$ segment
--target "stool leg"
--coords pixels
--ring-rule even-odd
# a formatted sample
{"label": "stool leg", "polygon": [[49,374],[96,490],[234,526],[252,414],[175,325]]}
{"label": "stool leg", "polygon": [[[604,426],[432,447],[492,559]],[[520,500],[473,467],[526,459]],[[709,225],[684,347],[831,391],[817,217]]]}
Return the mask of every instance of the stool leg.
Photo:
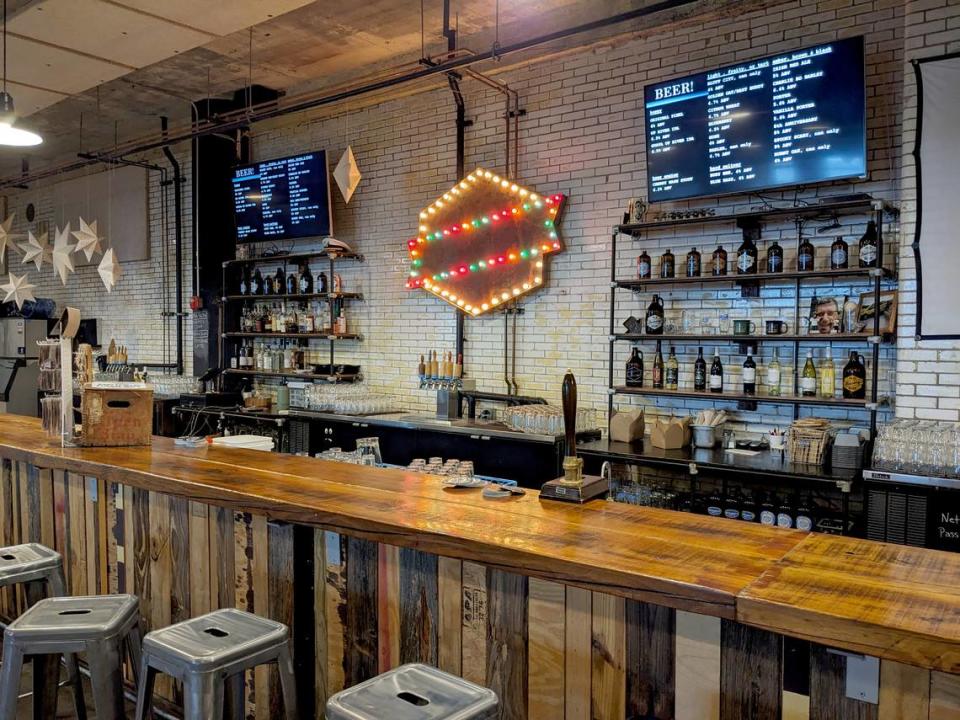
{"label": "stool leg", "polygon": [[126,643],[130,661],[132,673],[135,685],[139,685],[141,678],[141,662],[142,632],[138,622],[130,631],[126,638]]}
{"label": "stool leg", "polygon": [[226,678],[225,682],[226,688],[226,717],[230,720],[243,720],[245,707],[244,698],[245,676],[242,671]]}
{"label": "stool leg", "polygon": [[32,655],[33,669],[32,685],[33,689],[33,720],[55,720],[57,708],[59,671],[59,654],[44,655]]}
{"label": "stool leg", "polygon": [[201,674],[190,674],[186,676],[183,683],[184,689],[184,720],[220,720],[223,716],[223,706],[224,686],[219,677],[212,673],[205,673]]}
{"label": "stool leg", "polygon": [[82,679],[79,669],[79,664],[76,654],[64,655],[67,668],[68,679],[73,691],[77,720],[87,720],[84,691]]}
{"label": "stool leg", "polygon": [[16,708],[19,692],[19,686],[24,656],[22,651],[11,640],[8,635],[4,640],[3,647],[3,662],[0,668],[0,720],[16,720]]}
{"label": "stool leg", "polygon": [[289,720],[297,720],[298,716],[297,709],[296,690],[292,660],[288,644],[284,644],[280,650],[278,658],[278,667],[284,703],[285,717]]}
{"label": "stool leg", "polygon": [[50,597],[64,597],[67,595],[65,585],[63,569],[62,565],[51,572],[47,579],[49,587],[49,593]]}
{"label": "stool leg", "polygon": [[122,693],[121,656],[118,639],[107,641],[89,642],[87,654],[97,720],[121,720],[125,717]]}
{"label": "stool leg", "polygon": [[135,720],[148,720],[152,715],[151,709],[154,683],[157,672],[153,667],[149,666],[148,658],[144,656],[141,661],[139,672],[139,677]]}

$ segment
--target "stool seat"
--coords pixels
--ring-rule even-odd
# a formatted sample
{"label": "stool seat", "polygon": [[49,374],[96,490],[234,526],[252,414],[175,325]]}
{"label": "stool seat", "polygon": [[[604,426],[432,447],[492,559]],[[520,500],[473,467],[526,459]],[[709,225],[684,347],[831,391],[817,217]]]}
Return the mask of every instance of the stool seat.
{"label": "stool seat", "polygon": [[112,595],[108,596],[64,597],[46,599],[34,605],[9,625],[5,633],[15,640],[31,640],[54,639],[59,643],[108,639],[128,630],[131,620],[138,618],[138,598],[130,595]]}
{"label": "stool seat", "polygon": [[62,567],[62,557],[58,552],[37,543],[28,543],[0,548],[0,587],[15,583],[21,583],[48,578],[52,572],[59,572]]}
{"label": "stool seat", "polygon": [[273,650],[287,642],[288,632],[285,625],[236,609],[223,609],[152,632],[145,636],[143,646],[150,654],[152,659],[171,660],[186,664],[196,671],[210,671],[227,666],[265,650]]}
{"label": "stool seat", "polygon": [[495,692],[429,666],[421,664],[406,664],[340,692],[330,698],[326,706],[326,720],[380,720],[386,718],[393,720],[485,720],[496,717],[499,707],[499,700]]}

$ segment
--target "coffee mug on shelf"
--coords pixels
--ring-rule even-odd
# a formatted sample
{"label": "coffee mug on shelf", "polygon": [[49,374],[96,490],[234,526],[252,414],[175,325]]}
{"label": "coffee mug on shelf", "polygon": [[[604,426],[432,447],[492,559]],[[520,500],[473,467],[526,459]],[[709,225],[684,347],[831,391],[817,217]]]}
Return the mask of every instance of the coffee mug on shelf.
{"label": "coffee mug on shelf", "polygon": [[789,328],[785,320],[767,320],[765,323],[765,331],[767,335],[778,335],[785,334]]}
{"label": "coffee mug on shelf", "polygon": [[733,326],[733,334],[739,336],[750,336],[754,331],[754,322],[748,319],[735,319],[732,324]]}

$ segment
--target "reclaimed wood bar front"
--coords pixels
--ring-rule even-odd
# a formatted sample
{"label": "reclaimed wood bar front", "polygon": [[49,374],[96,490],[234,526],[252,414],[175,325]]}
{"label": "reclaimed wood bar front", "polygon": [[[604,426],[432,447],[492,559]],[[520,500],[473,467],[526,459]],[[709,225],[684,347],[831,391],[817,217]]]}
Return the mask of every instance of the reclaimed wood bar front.
{"label": "reclaimed wood bar front", "polygon": [[[559,720],[646,718],[705,720],[832,718],[938,720],[960,716],[960,557],[945,553],[784,530],[720,519],[600,502],[583,507],[540,502],[535,493],[500,501],[481,500],[478,491],[448,491],[424,476],[251,451],[183,448],[156,437],[152,448],[62,449],[43,439],[38,421],[6,415],[0,422],[0,546],[35,540],[64,553],[69,591],[75,594],[137,593],[147,628],[163,626],[219,607],[236,606],[289,623],[293,631],[302,715],[320,717],[328,695],[403,662],[424,661],[497,690],[505,719]],[[879,704],[851,699],[845,693],[845,657],[833,648],[881,658]],[[263,668],[247,681],[248,718],[267,719],[279,714],[279,687],[274,673]],[[0,615],[9,616],[23,606],[20,594],[0,591]],[[785,665],[807,663],[806,684],[786,681]],[[168,681],[157,692],[176,704],[181,690]]]}

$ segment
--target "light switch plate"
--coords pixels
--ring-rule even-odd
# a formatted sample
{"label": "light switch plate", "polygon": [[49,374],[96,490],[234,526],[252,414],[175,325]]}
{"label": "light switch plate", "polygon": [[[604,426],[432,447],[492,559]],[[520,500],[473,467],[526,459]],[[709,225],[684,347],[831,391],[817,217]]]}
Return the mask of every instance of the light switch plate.
{"label": "light switch plate", "polygon": [[848,698],[877,705],[879,701],[879,658],[831,649],[828,652],[846,657],[845,688],[845,693]]}

